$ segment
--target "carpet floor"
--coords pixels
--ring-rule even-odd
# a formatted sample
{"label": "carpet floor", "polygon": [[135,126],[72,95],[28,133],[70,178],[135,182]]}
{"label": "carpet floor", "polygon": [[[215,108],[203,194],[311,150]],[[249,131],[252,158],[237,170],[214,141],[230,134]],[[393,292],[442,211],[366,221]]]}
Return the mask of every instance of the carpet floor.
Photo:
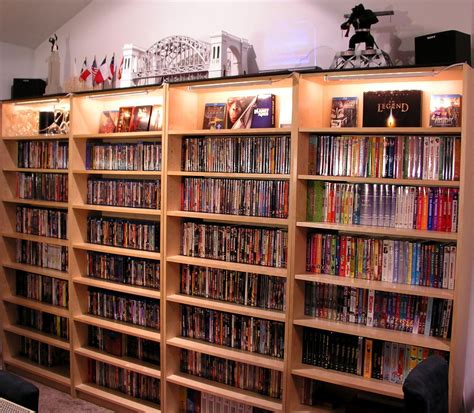
{"label": "carpet floor", "polygon": [[112,413],[112,410],[106,409],[80,399],[74,399],[68,394],[62,392],[50,387],[32,380],[25,378],[25,380],[29,381],[39,388],[39,413]]}

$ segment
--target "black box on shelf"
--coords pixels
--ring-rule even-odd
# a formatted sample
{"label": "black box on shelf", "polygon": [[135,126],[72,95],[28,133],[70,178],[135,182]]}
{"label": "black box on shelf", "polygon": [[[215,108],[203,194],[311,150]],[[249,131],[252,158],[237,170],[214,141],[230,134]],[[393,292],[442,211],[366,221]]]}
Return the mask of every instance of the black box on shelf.
{"label": "black box on shelf", "polygon": [[11,98],[13,99],[28,98],[39,97],[43,96],[45,92],[46,82],[42,79],[26,79],[14,78],[11,90]]}
{"label": "black box on shelf", "polygon": [[471,42],[470,35],[454,30],[420,36],[415,38],[415,63],[422,65],[447,65],[457,63],[465,63],[471,64]]}

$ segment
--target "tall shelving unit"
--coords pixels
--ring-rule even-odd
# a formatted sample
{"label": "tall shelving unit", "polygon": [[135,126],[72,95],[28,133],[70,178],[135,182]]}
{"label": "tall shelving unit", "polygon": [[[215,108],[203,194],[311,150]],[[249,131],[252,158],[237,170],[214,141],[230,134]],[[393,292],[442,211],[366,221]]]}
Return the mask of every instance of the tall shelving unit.
{"label": "tall shelving unit", "polygon": [[[47,382],[73,394],[119,411],[180,411],[185,389],[192,389],[274,412],[331,412],[327,406],[308,406],[300,403],[303,379],[317,380],[346,390],[381,395],[394,399],[404,398],[401,385],[309,365],[302,362],[304,328],[343,333],[351,336],[384,340],[449,352],[450,411],[458,412],[462,401],[468,321],[463,312],[469,305],[471,286],[471,254],[474,200],[471,177],[474,173],[474,147],[470,144],[472,128],[469,112],[474,105],[472,94],[472,69],[465,65],[444,70],[411,68],[263,76],[201,81],[109,91],[81,93],[59,99],[60,103],[71,108],[71,126],[69,135],[13,135],[8,132],[12,112],[28,107],[48,111],[49,105],[42,97],[24,106],[8,101],[2,103],[1,175],[2,194],[1,263],[1,334],[5,367]],[[457,246],[455,290],[312,273],[306,271],[307,235],[315,231],[392,239],[448,242]],[[370,184],[384,184],[454,188],[460,190],[458,233],[388,228],[384,227],[320,223],[306,220],[307,183],[319,181]],[[310,175],[308,167],[309,138],[313,135],[395,136],[461,136],[461,173],[459,181],[443,181]],[[308,281],[399,294],[453,300],[451,340],[304,316],[305,285]],[[183,211],[181,207],[181,186],[186,178],[217,178],[289,181],[288,218],[271,218]],[[281,268],[186,256],[181,253],[182,225],[188,221],[210,224],[260,228],[282,229],[288,232],[287,267]],[[253,137],[286,136],[291,137],[289,174],[271,174],[185,171],[182,164],[183,142],[189,138]],[[284,323],[284,358],[277,358],[185,337],[181,334],[183,306]],[[183,266],[196,266],[218,270],[246,272],[286,280],[286,309],[282,311],[237,304],[182,293],[180,273]],[[277,371],[282,374],[282,399],[276,399],[181,372],[180,355],[182,350],[198,352],[211,356]],[[364,91],[418,89],[423,91],[422,126],[415,128],[362,128],[362,97]],[[225,102],[233,96],[251,96],[270,93],[276,96],[276,128],[204,130],[202,125],[205,103]],[[91,215],[160,222],[160,252],[154,252],[92,244],[87,239],[87,218]],[[159,142],[162,149],[162,171],[91,170],[86,168],[86,146],[92,142]],[[153,209],[89,205],[87,201],[87,180],[92,177],[118,179],[159,179],[161,183],[161,208]],[[160,301],[160,331],[88,314],[88,292],[90,288]],[[93,278],[87,275],[87,251],[160,261],[160,290]],[[160,380],[161,404],[149,403],[91,383],[88,371],[89,359]],[[162,131],[98,134],[100,113],[105,110],[116,110],[120,107],[162,104],[164,117]],[[107,329],[119,334],[141,338],[160,344],[160,366],[107,353],[91,346],[89,342],[90,326]],[[68,212],[68,236],[65,240],[15,233],[15,211],[18,204],[60,209]],[[22,170],[17,166],[17,143],[29,140],[67,140],[69,144],[69,168],[65,170]],[[69,196],[68,203],[18,199],[15,194],[16,174],[22,172],[68,174]],[[69,308],[55,307],[16,295],[16,269],[69,281]],[[44,242],[68,247],[70,271],[64,272],[15,263],[15,239]],[[31,338],[69,351],[71,361],[68,373],[38,367],[18,355],[19,336]],[[69,321],[70,340],[64,340],[16,324],[17,305],[65,316]],[[431,94],[462,94],[462,124],[460,128],[428,128],[429,103]],[[337,96],[357,96],[359,100],[357,127],[340,129],[329,128],[331,100]]]}
{"label": "tall shelving unit", "polygon": [[[450,360],[449,380],[450,411],[459,411],[461,405],[464,371],[463,359],[466,347],[467,320],[462,313],[464,308],[468,308],[471,270],[469,245],[474,241],[468,230],[472,219],[467,212],[472,208],[468,178],[472,173],[472,151],[468,143],[472,138],[469,113],[472,103],[470,90],[472,86],[471,69],[464,65],[443,71],[437,68],[428,69],[425,77],[419,77],[421,69],[366,71],[352,71],[348,73],[304,74],[300,76],[300,95],[299,106],[300,120],[297,171],[294,184],[298,187],[295,236],[295,268],[291,275],[293,284],[292,311],[292,329],[290,345],[293,350],[290,365],[290,389],[301,395],[302,379],[307,378],[362,391],[402,399],[403,393],[401,385],[307,365],[302,363],[303,341],[303,328],[317,329],[445,351],[449,352]],[[315,231],[382,237],[386,239],[441,241],[456,243],[457,251],[455,286],[453,290],[311,273],[306,272],[306,249],[297,247],[306,245],[308,233]],[[317,222],[308,222],[306,213],[307,183],[311,181],[407,185],[458,188],[460,194],[458,233],[442,232]],[[461,136],[461,175],[459,181],[448,181],[322,176],[308,174],[309,135],[330,135],[393,136],[400,137],[416,135]],[[310,317],[304,315],[305,282],[314,282],[402,294],[454,300],[453,312],[452,339],[447,339]],[[383,90],[401,90],[406,89],[422,90],[422,127],[412,128],[362,128],[362,112],[363,92]],[[463,95],[462,128],[429,128],[430,97],[434,94],[459,94]],[[335,96],[357,96],[359,100],[357,127],[340,129],[329,128],[331,101]],[[289,411],[299,410],[298,402],[295,398],[289,401]]]}
{"label": "tall shelving unit", "polygon": [[[272,78],[265,77],[244,81],[242,86],[227,81],[190,83],[170,86],[167,107],[180,109],[168,112],[167,129],[166,178],[165,192],[166,216],[165,230],[166,278],[165,283],[166,299],[165,318],[166,350],[166,388],[165,411],[178,411],[183,389],[188,388],[271,411],[284,411],[283,401],[256,393],[180,372],[180,351],[187,350],[277,371],[284,374],[287,355],[282,359],[214,344],[181,336],[181,310],[183,306],[220,311],[247,317],[253,317],[283,323],[287,322],[285,312],[241,305],[184,294],[180,288],[180,272],[182,267],[187,265],[223,270],[287,278],[289,268],[279,268],[185,256],[180,252],[183,221],[191,219],[199,223],[289,229],[290,218],[271,218],[184,211],[181,210],[181,198],[175,195],[180,193],[183,180],[188,177],[266,180],[290,180],[290,174],[231,173],[227,172],[191,172],[183,170],[182,160],[183,140],[189,137],[204,139],[208,137],[255,137],[263,139],[267,136],[291,136],[291,128],[278,126],[291,123],[294,77],[277,76]],[[230,96],[251,96],[273,93],[276,98],[276,127],[267,129],[242,129],[202,130],[205,103],[226,102]],[[286,293],[288,298],[288,284],[286,284]]]}
{"label": "tall shelving unit", "polygon": [[[131,336],[157,343],[161,342],[161,333],[157,330],[114,320],[90,314],[88,307],[88,295],[91,288],[115,294],[125,294],[131,297],[140,297],[155,300],[161,300],[160,289],[150,288],[93,277],[87,274],[87,257],[89,252],[157,261],[161,260],[161,251],[157,252],[111,246],[91,243],[87,236],[89,216],[97,216],[160,222],[161,218],[162,189],[158,195],[159,202],[156,209],[95,205],[88,203],[87,194],[88,179],[95,178],[128,179],[134,180],[147,179],[161,180],[162,171],[88,169],[86,152],[88,143],[137,143],[162,141],[163,131],[98,133],[100,118],[103,111],[142,105],[163,105],[164,88],[155,87],[125,91],[89,93],[73,96],[72,103],[71,165],[70,171],[71,193],[69,205],[71,236],[71,259],[70,275],[73,286],[71,297],[73,377],[73,391],[79,396],[99,403],[109,405],[112,409],[137,411],[145,408],[149,411],[160,412],[160,405],[132,397],[111,389],[102,387],[90,381],[90,360],[156,379],[161,379],[161,370],[159,366],[130,357],[111,354],[90,345],[90,326],[108,330],[123,337]],[[161,226],[159,238],[161,249],[163,232]]]}
{"label": "tall shelving unit", "polygon": [[[65,239],[26,234],[16,231],[16,206],[44,208],[67,211],[68,202],[62,202],[19,198],[17,194],[17,176],[22,173],[34,173],[39,176],[49,173],[63,176],[68,174],[68,169],[24,168],[18,166],[18,146],[20,142],[63,142],[69,140],[69,134],[55,134],[51,135],[39,134],[35,129],[18,127],[25,112],[51,111],[55,108],[70,109],[69,98],[62,96],[42,99],[9,101],[2,104],[2,121],[1,160],[2,167],[1,180],[2,193],[1,212],[2,219],[1,242],[2,261],[1,282],[3,286],[1,307],[2,321],[3,360],[6,367],[47,383],[62,390],[69,391],[71,387],[70,370],[69,366],[48,368],[33,362],[19,353],[21,337],[70,352],[70,338],[63,338],[19,324],[18,307],[65,318],[69,324],[70,316],[68,307],[61,307],[17,295],[17,272],[21,271],[60,280],[69,281],[68,272],[16,262],[16,240],[30,241],[68,248],[69,242]],[[68,291],[72,290],[69,284]]]}

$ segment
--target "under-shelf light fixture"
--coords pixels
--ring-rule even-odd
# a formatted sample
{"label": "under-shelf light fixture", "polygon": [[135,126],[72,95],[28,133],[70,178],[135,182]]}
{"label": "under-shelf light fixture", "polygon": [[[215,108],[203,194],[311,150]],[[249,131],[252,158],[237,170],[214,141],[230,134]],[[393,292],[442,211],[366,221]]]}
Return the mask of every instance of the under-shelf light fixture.
{"label": "under-shelf light fixture", "polygon": [[86,96],[90,99],[97,99],[113,97],[131,96],[134,95],[147,95],[149,92],[149,90],[142,90],[138,91],[121,91],[106,93],[101,93],[101,94]]}
{"label": "under-shelf light fixture", "polygon": [[60,102],[60,99],[58,98],[49,98],[51,99],[35,100],[29,100],[25,101],[15,102],[14,105],[20,105],[39,104],[56,103]]}
{"label": "under-shelf light fixture", "polygon": [[379,73],[375,72],[357,73],[350,73],[328,74],[323,77],[325,81],[357,80],[383,79],[398,78],[423,77],[433,77],[445,71],[459,66],[463,66],[465,63],[455,63],[438,70],[426,70],[422,71],[402,72],[389,72]]}
{"label": "under-shelf light fixture", "polygon": [[325,75],[324,78],[325,81],[331,81],[354,80],[367,80],[386,79],[397,78],[420,77],[431,77],[436,76],[440,72],[432,70],[432,71],[401,72],[372,73],[342,74],[335,74]]}
{"label": "under-shelf light fixture", "polygon": [[274,82],[268,78],[264,80],[256,80],[236,81],[217,83],[197,84],[188,86],[188,91],[193,91],[205,89],[212,89],[224,87],[228,87],[251,86],[257,86],[270,85]]}

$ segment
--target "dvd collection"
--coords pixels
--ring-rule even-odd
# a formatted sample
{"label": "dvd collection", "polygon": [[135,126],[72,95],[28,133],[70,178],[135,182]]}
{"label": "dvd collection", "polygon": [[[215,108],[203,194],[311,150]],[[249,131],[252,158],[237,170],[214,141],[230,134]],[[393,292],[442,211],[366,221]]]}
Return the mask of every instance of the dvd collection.
{"label": "dvd collection", "polygon": [[17,174],[16,193],[17,197],[21,199],[26,199],[50,201],[63,202],[68,202],[68,178],[67,174],[41,173],[28,173],[22,172]]}
{"label": "dvd collection", "polygon": [[129,143],[116,143],[94,142],[88,142],[86,146],[86,153],[85,168],[88,170],[106,170],[129,171],[161,171],[162,157],[162,145],[160,141],[147,142]]}
{"label": "dvd collection", "polygon": [[435,354],[445,357],[449,356],[441,351],[416,346],[371,339],[339,333],[314,329],[303,328],[303,349],[302,362],[306,364],[374,379],[381,380],[401,385],[410,371],[429,356]]}
{"label": "dvd collection", "polygon": [[16,294],[30,299],[40,301],[55,306],[68,308],[68,281],[45,276],[16,270]]}
{"label": "dvd collection", "polygon": [[88,345],[119,357],[131,357],[138,360],[160,366],[160,343],[134,336],[124,334],[110,330],[90,325],[88,325]]}
{"label": "dvd collection", "polygon": [[459,136],[334,136],[311,135],[309,141],[309,174],[328,176],[347,176],[362,177],[408,179],[439,180],[460,180],[460,161],[461,141]]}
{"label": "dvd collection", "polygon": [[159,404],[160,402],[160,380],[156,378],[148,376],[91,359],[88,359],[88,382],[114,390],[118,391],[129,396]]}
{"label": "dvd collection", "polygon": [[246,404],[203,392],[198,391],[190,388],[183,388],[183,391],[181,401],[182,408],[179,413],[270,413],[270,411],[251,406]]}
{"label": "dvd collection", "polygon": [[186,337],[245,351],[262,354],[273,357],[279,358],[283,358],[284,354],[284,343],[285,325],[281,322],[274,321],[223,312],[212,310],[206,308],[194,307],[181,305],[181,336]]}
{"label": "dvd collection", "polygon": [[18,141],[18,168],[55,169],[68,169],[68,164],[69,146],[67,141],[61,141],[52,140],[48,141]]}
{"label": "dvd collection", "polygon": [[[135,106],[119,107],[118,116],[116,111],[104,111],[102,114],[102,118],[99,127],[99,133],[127,132],[154,131],[161,130],[162,127],[163,111],[162,105],[144,105],[140,106]],[[117,119],[115,125],[114,123],[116,115]]]}
{"label": "dvd collection", "polygon": [[90,251],[87,251],[87,261],[86,274],[88,277],[97,278],[120,283],[141,286],[160,290],[160,261],[130,257]]}
{"label": "dvd collection", "polygon": [[53,335],[67,340],[69,337],[69,321],[67,318],[36,310],[17,305],[17,324],[40,331],[44,333]]}
{"label": "dvd collection", "polygon": [[181,265],[180,278],[180,292],[183,294],[223,301],[236,304],[272,310],[283,311],[286,309],[286,279],[282,277],[278,277],[242,272],[188,265]]}
{"label": "dvd collection", "polygon": [[240,136],[218,137],[207,136],[198,138],[194,137],[183,138],[182,157],[182,167],[184,171],[200,172],[258,173],[267,174],[289,174],[290,166],[290,136]]}
{"label": "dvd collection", "polygon": [[352,323],[374,327],[444,338],[449,338],[451,327],[452,300],[447,300],[429,297],[392,293],[344,286],[330,285],[321,283],[305,282],[305,315],[335,321]]}
{"label": "dvd collection", "polygon": [[182,349],[181,353],[180,368],[182,372],[241,389],[250,391],[280,400],[282,396],[282,372],[261,367],[238,362],[231,360],[192,351]]}
{"label": "dvd collection", "polygon": [[140,208],[155,209],[160,207],[161,191],[161,185],[160,180],[117,179],[103,178],[93,178],[89,177],[87,183],[87,203],[94,205],[105,205],[110,206]]}
{"label": "dvd collection", "polygon": [[66,272],[68,271],[68,247],[48,244],[32,241],[17,239],[16,242],[16,262],[19,263]]}
{"label": "dvd collection", "polygon": [[54,209],[16,205],[16,231],[20,233],[54,238],[65,239],[67,238],[67,211]]}
{"label": "dvd collection", "polygon": [[55,347],[51,345],[43,343],[33,339],[20,336],[20,341],[19,354],[27,358],[31,361],[40,365],[50,368],[60,366],[64,366],[69,368],[69,351]]}
{"label": "dvd collection", "polygon": [[355,278],[447,289],[454,289],[454,283],[456,268],[456,256],[457,248],[455,244],[426,241],[413,241],[397,239],[387,239],[330,233],[309,233],[307,241],[307,255],[306,268],[308,272]]}
{"label": "dvd collection", "polygon": [[160,222],[131,220],[109,217],[93,216],[89,216],[87,220],[88,238],[88,242],[96,244],[149,251],[159,251],[160,231]]}
{"label": "dvd collection", "polygon": [[229,225],[200,223],[186,220],[182,225],[182,231],[181,254],[187,256],[214,259],[224,261],[282,268],[286,268],[287,260],[288,231],[282,229],[255,227],[249,227]]}
{"label": "dvd collection", "polygon": [[288,197],[289,193],[289,181],[237,179],[213,178],[196,178],[188,177],[183,179],[181,186],[181,210],[187,211],[224,214],[278,218],[287,218],[289,205]]}
{"label": "dvd collection", "polygon": [[160,304],[158,300],[121,293],[90,287],[88,290],[88,300],[87,307],[90,314],[114,320],[159,330],[160,328]]}
{"label": "dvd collection", "polygon": [[309,221],[344,224],[386,227],[447,232],[457,232],[458,218],[459,188],[401,186],[377,184],[356,184],[310,181],[308,185],[307,204],[307,217]]}

